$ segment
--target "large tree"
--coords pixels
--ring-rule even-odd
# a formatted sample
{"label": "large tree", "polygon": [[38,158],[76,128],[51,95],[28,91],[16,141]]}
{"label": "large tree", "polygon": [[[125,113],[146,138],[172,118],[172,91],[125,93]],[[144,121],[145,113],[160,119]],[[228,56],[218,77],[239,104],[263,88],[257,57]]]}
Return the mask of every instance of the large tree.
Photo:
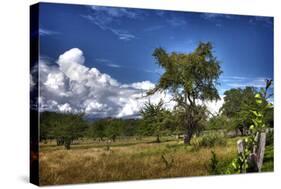
{"label": "large tree", "polygon": [[[267,80],[266,83],[266,87],[262,93],[261,99],[261,103],[257,105],[255,96],[258,92],[256,88],[252,87],[249,86],[242,89],[243,88],[236,88],[225,91],[224,95],[224,103],[220,110],[222,113],[222,115],[224,115],[231,119],[233,123],[232,125],[234,129],[239,129],[242,135],[246,134],[245,131],[247,131],[251,125],[252,121],[254,115],[249,111],[248,112],[249,109],[256,110],[262,109],[262,107],[266,106],[268,103],[266,98],[271,97],[271,94],[267,94],[268,92],[268,87],[270,87],[272,80]],[[265,122],[271,127],[273,127],[273,109],[266,109],[266,113],[265,111],[264,113],[266,119]]]}
{"label": "large tree", "polygon": [[169,53],[162,48],[155,48],[153,55],[158,65],[165,71],[161,76],[159,81],[155,88],[148,92],[148,95],[154,94],[158,91],[169,91],[173,96],[173,100],[177,103],[177,107],[183,113],[182,118],[182,123],[186,131],[184,142],[189,143],[193,134],[200,129],[201,123],[205,116],[206,110],[204,103],[206,101],[218,100],[220,98],[216,87],[220,74],[222,73],[219,62],[213,54],[212,49],[212,44],[209,42],[206,43],[200,42],[197,48],[192,53],[179,53],[175,52]]}
{"label": "large tree", "polygon": [[224,103],[220,110],[222,113],[222,115],[224,115],[231,119],[233,124],[231,124],[234,129],[240,130],[241,134],[244,135],[250,124],[252,119],[252,114],[248,111],[247,111],[250,107],[254,107],[256,105],[255,100],[255,95],[257,92],[255,88],[251,87],[247,87],[243,89],[239,88],[233,89],[231,89],[224,92]]}

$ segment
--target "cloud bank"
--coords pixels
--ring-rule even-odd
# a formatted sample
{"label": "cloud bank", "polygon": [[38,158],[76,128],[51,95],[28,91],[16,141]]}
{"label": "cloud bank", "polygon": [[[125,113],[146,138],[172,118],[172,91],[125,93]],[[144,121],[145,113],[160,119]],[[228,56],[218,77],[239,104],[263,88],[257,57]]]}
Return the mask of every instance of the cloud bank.
{"label": "cloud bank", "polygon": [[[139,117],[139,111],[149,99],[152,103],[157,103],[160,99],[164,99],[165,108],[172,109],[176,103],[170,99],[173,97],[168,93],[157,93],[149,97],[145,96],[147,91],[155,87],[155,84],[149,81],[143,81],[126,84],[122,84],[107,74],[101,72],[94,67],[90,68],[84,65],[85,59],[82,51],[77,48],[73,48],[60,55],[55,63],[51,63],[41,59],[38,65],[40,77],[39,82],[39,89],[40,95],[38,100],[39,104],[39,111],[46,111],[69,112],[77,113],[81,112],[86,113],[86,115],[93,118],[110,117],[126,118],[131,117]],[[211,112],[216,113],[222,104],[221,102],[213,102],[206,104]],[[32,86],[36,85],[33,82]]]}
{"label": "cloud bank", "polygon": [[122,84],[120,83],[109,75],[101,72],[95,68],[89,68],[84,65],[85,59],[82,51],[77,48],[73,48],[60,55],[56,63],[51,63],[41,59],[39,63],[40,81],[39,86],[40,86],[39,109],[41,111],[49,111],[72,112],[76,113],[83,112],[92,117],[137,117],[140,109],[143,105],[145,101],[150,100],[154,103],[158,102],[162,97],[166,103],[166,106],[171,108],[174,104],[170,102],[172,96],[158,93],[150,97],[145,97],[146,91],[154,87],[154,84],[149,81],[145,81],[126,84]]}

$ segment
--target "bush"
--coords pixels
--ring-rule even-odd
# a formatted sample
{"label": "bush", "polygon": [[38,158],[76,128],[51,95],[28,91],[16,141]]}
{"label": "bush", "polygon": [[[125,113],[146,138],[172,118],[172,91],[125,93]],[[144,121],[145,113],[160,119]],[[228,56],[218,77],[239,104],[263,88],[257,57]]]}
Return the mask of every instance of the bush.
{"label": "bush", "polygon": [[219,174],[219,170],[218,167],[219,159],[218,161],[216,153],[212,150],[211,152],[212,154],[209,166],[210,167],[209,170],[210,168],[209,172],[213,175]]}
{"label": "bush", "polygon": [[195,149],[199,149],[201,147],[212,147],[216,145],[225,145],[226,143],[226,141],[223,135],[221,134],[212,133],[210,134],[206,134],[202,136],[197,137],[193,137],[190,142],[190,143]]}

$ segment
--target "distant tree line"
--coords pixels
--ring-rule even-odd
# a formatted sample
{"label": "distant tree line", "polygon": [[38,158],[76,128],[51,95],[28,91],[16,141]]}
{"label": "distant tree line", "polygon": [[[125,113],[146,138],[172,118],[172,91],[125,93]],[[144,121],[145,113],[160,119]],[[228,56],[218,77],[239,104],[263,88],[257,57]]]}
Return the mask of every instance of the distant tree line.
{"label": "distant tree line", "polygon": [[87,124],[86,120],[83,119],[83,114],[58,113],[54,112],[43,112],[41,113],[40,114],[40,141],[47,141],[47,139],[55,139],[57,143],[57,145],[64,145],[66,149],[69,149],[72,142],[77,139],[84,136],[87,128]]}
{"label": "distant tree line", "polygon": [[[160,136],[164,135],[168,135],[173,133],[174,129],[173,125],[169,123],[168,118],[164,115],[169,114],[167,110],[161,117],[158,113],[152,116],[146,114],[144,119],[130,119],[108,118],[104,118],[94,121],[85,119],[83,114],[60,113],[58,112],[40,112],[40,142],[45,142],[45,143],[49,140],[56,140],[57,145],[64,145],[66,149],[70,149],[70,145],[72,144],[74,140],[85,138],[101,141],[110,140],[114,143],[118,138],[127,137],[135,137],[136,139],[140,139],[144,136],[157,136],[157,142],[160,142]],[[160,119],[157,121],[154,119]]]}

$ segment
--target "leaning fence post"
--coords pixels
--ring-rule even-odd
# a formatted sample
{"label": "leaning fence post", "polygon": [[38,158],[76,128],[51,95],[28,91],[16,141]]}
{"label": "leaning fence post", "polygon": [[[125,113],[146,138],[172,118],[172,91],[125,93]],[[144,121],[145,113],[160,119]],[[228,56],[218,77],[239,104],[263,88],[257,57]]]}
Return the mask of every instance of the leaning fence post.
{"label": "leaning fence post", "polygon": [[258,149],[259,143],[258,145],[260,135],[259,132],[257,132],[255,138],[254,137],[255,144],[253,148],[252,154],[253,153],[255,153],[256,154]]}
{"label": "leaning fence post", "polygon": [[261,172],[261,170],[263,162],[265,148],[266,140],[266,134],[264,131],[262,134],[261,132],[259,139],[258,148],[256,153],[257,157],[257,164],[259,172]]}

